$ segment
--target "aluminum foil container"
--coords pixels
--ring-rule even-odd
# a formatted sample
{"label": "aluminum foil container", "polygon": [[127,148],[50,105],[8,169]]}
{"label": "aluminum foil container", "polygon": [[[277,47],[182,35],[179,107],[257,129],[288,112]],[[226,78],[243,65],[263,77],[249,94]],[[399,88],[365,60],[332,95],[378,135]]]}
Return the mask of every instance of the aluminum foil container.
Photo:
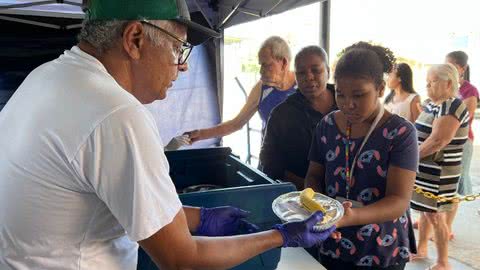
{"label": "aluminum foil container", "polygon": [[[290,192],[279,196],[273,201],[272,206],[273,211],[283,222],[302,221],[309,217],[311,213],[302,207],[300,201],[300,191],[296,191],[294,192]],[[344,216],[344,209],[341,203],[338,201],[320,193],[315,193],[313,199],[322,205],[326,210],[326,212],[323,220],[314,227],[315,230],[324,230],[329,228],[338,222]]]}

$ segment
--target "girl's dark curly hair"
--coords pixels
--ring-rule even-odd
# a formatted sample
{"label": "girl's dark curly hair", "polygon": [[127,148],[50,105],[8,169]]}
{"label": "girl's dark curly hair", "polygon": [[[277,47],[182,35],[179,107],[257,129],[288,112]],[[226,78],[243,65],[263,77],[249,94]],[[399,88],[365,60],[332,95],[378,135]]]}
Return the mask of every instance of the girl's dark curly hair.
{"label": "girl's dark curly hair", "polygon": [[384,82],[383,75],[391,72],[395,64],[396,59],[392,51],[389,49],[379,45],[375,45],[361,41],[346,48],[342,51],[342,55],[336,65],[334,77],[335,81],[343,77],[358,77],[373,80],[376,85],[379,86]]}

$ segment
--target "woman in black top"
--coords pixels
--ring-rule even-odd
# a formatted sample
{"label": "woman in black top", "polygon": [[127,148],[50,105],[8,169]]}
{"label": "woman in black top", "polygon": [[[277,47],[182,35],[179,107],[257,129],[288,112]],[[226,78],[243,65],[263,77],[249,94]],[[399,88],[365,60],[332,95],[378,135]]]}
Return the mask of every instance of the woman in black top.
{"label": "woman in black top", "polygon": [[314,128],[326,114],[336,109],[333,85],[327,85],[329,75],[328,58],[326,53],[320,46],[309,46],[302,49],[295,57],[295,72],[299,90],[276,107],[272,112],[268,121],[267,127],[260,154],[260,169],[270,177],[294,183],[299,190],[303,189],[305,176],[308,168],[308,156]]}

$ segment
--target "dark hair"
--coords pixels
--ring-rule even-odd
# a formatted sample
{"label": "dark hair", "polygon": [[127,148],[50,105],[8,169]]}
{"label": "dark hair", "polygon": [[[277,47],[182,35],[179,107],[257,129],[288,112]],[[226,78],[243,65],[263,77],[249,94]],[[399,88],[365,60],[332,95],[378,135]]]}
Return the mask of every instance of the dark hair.
{"label": "dark hair", "polygon": [[[416,93],[416,92],[413,87],[413,74],[412,70],[408,64],[406,63],[398,63],[400,64],[396,64],[394,70],[396,71],[396,75],[400,78],[400,83],[402,87],[402,89],[409,93]],[[395,94],[395,93],[392,88],[391,91],[387,96],[385,99],[384,103],[386,104],[392,101]]]}
{"label": "dark hair", "polygon": [[453,51],[448,54],[447,53],[447,58],[451,58],[454,62],[455,64],[459,65],[465,69],[465,71],[463,75],[463,79],[467,81],[470,81],[470,68],[468,64],[468,56],[465,52],[461,51]]}
{"label": "dark hair", "polygon": [[355,77],[364,77],[362,78],[373,80],[376,86],[380,86],[384,81],[383,76],[386,73],[390,73],[396,60],[394,54],[390,49],[377,45],[373,45],[366,42],[358,42],[344,49],[342,53],[343,54],[337,63],[334,76],[335,81],[342,77],[346,77],[350,76]]}
{"label": "dark hair", "polygon": [[311,45],[303,48],[297,53],[295,57],[294,62],[295,68],[301,57],[314,55],[319,56],[322,60],[327,68],[328,70],[328,58],[327,54],[324,49],[320,47],[315,45]]}

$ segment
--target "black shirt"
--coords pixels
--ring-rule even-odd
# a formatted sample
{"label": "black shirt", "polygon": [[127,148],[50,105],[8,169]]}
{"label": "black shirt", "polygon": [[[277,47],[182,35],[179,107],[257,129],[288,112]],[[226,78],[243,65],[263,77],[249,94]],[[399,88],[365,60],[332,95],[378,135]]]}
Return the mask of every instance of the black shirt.
{"label": "black shirt", "polygon": [[[272,179],[283,179],[286,170],[302,178],[306,176],[309,164],[308,157],[309,151],[315,128],[320,121],[325,115],[313,109],[303,95],[298,91],[288,97],[284,102],[279,104],[272,112],[268,121],[265,135],[263,141],[260,154],[260,169]],[[334,85],[327,85],[327,90],[331,92],[334,98]],[[338,108],[334,104],[328,113]],[[303,184],[300,186],[297,182],[297,189],[303,189]]]}

